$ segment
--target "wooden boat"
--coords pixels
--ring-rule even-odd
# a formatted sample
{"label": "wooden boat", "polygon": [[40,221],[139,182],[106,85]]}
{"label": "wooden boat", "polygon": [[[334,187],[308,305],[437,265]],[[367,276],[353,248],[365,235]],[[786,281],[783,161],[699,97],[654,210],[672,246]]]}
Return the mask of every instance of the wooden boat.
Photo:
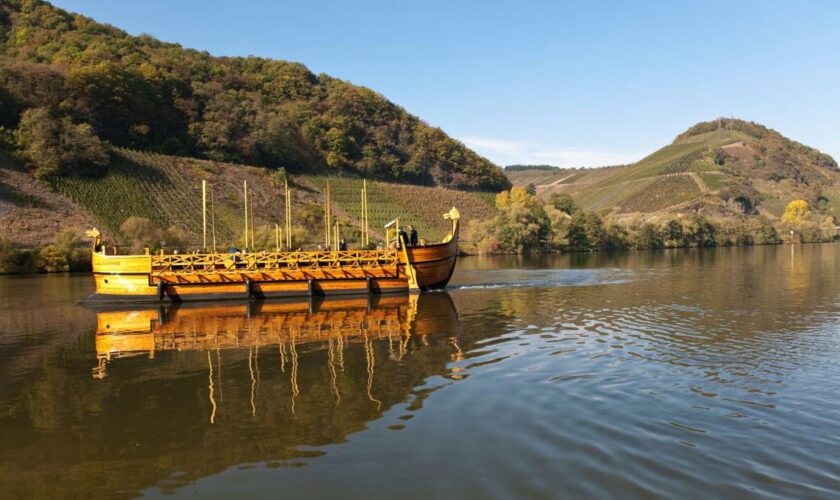
{"label": "wooden boat", "polygon": [[143,302],[284,297],[305,297],[344,294],[401,293],[444,288],[453,274],[456,261],[460,214],[454,207],[443,216],[452,222],[449,232],[441,243],[409,247],[404,240],[396,248],[369,250],[288,251],[252,253],[207,253],[177,254],[107,255],[96,230],[88,232],[94,239],[92,265],[97,291],[85,300],[89,302]]}

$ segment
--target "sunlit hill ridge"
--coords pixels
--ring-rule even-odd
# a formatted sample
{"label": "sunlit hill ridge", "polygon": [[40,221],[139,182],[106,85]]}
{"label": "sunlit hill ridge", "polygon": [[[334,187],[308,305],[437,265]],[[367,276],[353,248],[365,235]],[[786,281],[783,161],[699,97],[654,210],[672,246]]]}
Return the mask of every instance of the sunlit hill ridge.
{"label": "sunlit hill ridge", "polygon": [[760,215],[772,220],[779,220],[789,202],[796,199],[804,199],[815,213],[840,217],[840,174],[836,161],[829,155],[784,137],[776,131],[754,123],[736,119],[719,119],[695,125],[676,137],[674,141],[634,164],[622,166],[585,169],[571,169],[518,166],[505,172],[514,184],[525,186],[533,184],[542,198],[549,199],[554,192],[570,194],[579,206],[613,219],[694,213],[726,218]]}

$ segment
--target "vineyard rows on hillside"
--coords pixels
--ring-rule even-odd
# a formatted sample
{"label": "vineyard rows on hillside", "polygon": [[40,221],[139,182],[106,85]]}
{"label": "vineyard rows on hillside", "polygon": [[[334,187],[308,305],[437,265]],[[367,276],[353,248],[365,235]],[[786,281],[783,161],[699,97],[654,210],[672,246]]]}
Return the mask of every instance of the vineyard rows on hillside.
{"label": "vineyard rows on hillside", "polygon": [[[201,180],[208,180],[208,213],[211,194],[214,202],[217,241],[221,245],[240,244],[244,231],[244,206],[243,181],[247,179],[256,227],[284,223],[284,200],[282,185],[267,169],[115,148],[109,172],[101,178],[63,177],[56,181],[55,187],[98,219],[110,233],[120,238],[119,228],[131,215],[147,218],[158,228],[165,229],[174,226],[186,232],[192,244],[199,245],[202,240]],[[372,238],[383,238],[385,224],[399,216],[403,225],[414,224],[422,238],[435,242],[444,237],[449,225],[441,216],[455,205],[460,211],[464,220],[489,219],[495,215],[493,204],[494,194],[368,181],[368,204]],[[291,179],[293,219],[294,228],[304,227],[310,245],[321,242],[322,227],[323,193],[327,177],[304,176]],[[361,218],[361,178],[330,178],[331,194],[335,215],[353,226],[346,234],[358,234]]]}
{"label": "vineyard rows on hillside", "polygon": [[629,195],[640,192],[644,192],[647,186],[651,184],[655,178],[647,178],[615,185],[610,185],[599,188],[587,190],[575,197],[575,202],[584,209],[597,212],[603,210],[605,210],[617,205]]}
{"label": "vineyard rows on hillside", "polygon": [[687,174],[678,174],[659,177],[644,189],[638,190],[620,203],[622,210],[628,212],[653,212],[695,199],[703,193],[692,176]]}
{"label": "vineyard rows on hillside", "polygon": [[[402,225],[413,224],[421,237],[431,241],[437,241],[444,237],[448,229],[448,224],[442,217],[453,206],[459,209],[464,221],[491,218],[495,215],[495,210],[488,200],[488,194],[419,186],[378,182],[368,182],[368,213],[371,232],[380,235],[384,233],[384,225],[399,216]],[[361,192],[363,181],[355,178],[329,178],[332,202],[357,220],[361,220]],[[306,176],[306,180],[313,185],[322,193],[326,186],[327,177]]]}
{"label": "vineyard rows on hillside", "polygon": [[[239,244],[244,230],[244,206],[243,181],[248,180],[257,227],[267,224],[282,223],[284,200],[281,189],[275,185],[264,169],[245,166],[122,149],[115,149],[112,162],[107,174],[101,178],[63,177],[56,182],[56,188],[100,220],[112,234],[119,235],[119,228],[128,217],[137,216],[149,219],[156,226],[162,229],[175,226],[186,232],[196,246],[202,239],[201,179],[208,180],[208,218],[212,207],[215,212],[217,241],[222,244]],[[293,205],[299,207],[312,197],[306,193],[294,193]],[[208,232],[213,223],[208,220]]]}

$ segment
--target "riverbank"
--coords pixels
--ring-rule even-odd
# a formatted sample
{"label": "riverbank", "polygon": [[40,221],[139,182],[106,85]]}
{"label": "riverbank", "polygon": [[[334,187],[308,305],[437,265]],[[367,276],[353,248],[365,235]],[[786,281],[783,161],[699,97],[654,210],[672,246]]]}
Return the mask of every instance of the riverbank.
{"label": "riverbank", "polygon": [[[41,247],[26,248],[13,246],[7,241],[0,240],[0,275],[17,275],[72,272],[91,272],[90,249],[86,244],[79,245],[79,241],[68,236],[64,237],[64,242]],[[652,250],[702,248],[719,248],[787,245],[803,245],[813,243],[837,243],[840,239],[835,238],[831,240],[819,241],[786,241],[778,240],[774,242],[741,244],[664,246],[645,248],[631,247],[604,249],[586,249],[560,248],[519,252],[499,251],[492,253],[485,253],[459,248],[458,257],[517,256],[544,256],[564,254],[609,253],[608,254]]]}

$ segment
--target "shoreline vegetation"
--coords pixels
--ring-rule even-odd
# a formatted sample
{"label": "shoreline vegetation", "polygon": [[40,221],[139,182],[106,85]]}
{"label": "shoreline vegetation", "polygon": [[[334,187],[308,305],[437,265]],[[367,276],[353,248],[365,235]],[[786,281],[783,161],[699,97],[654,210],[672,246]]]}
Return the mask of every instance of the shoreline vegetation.
{"label": "shoreline vegetation", "polygon": [[[458,252],[462,255],[495,255],[563,253],[600,251],[607,252],[645,250],[833,242],[839,239],[833,217],[812,214],[806,200],[795,200],[789,203],[783,216],[777,222],[762,216],[744,217],[740,220],[719,220],[699,214],[666,214],[656,217],[641,217],[628,223],[607,222],[597,214],[580,209],[570,196],[554,194],[546,203],[526,188],[516,187],[495,196],[496,216],[490,219],[466,221],[471,240],[464,241]],[[68,228],[57,235],[49,245],[20,248],[7,239],[0,239],[0,274],[60,273],[90,271],[90,246],[80,230]],[[127,252],[142,253],[144,249],[187,252],[197,251],[197,245],[190,242],[190,235],[174,226],[162,231],[146,218],[131,216],[119,227],[125,241],[117,246]],[[253,252],[274,251],[274,229],[266,225],[255,230]],[[301,246],[310,247],[309,241],[317,241],[316,234],[296,234]],[[239,246],[239,242],[226,242],[221,248]]]}
{"label": "shoreline vegetation", "polygon": [[497,216],[491,220],[467,222],[473,240],[467,254],[505,254],[594,251],[637,250],[677,248],[762,245],[770,244],[832,242],[838,237],[833,215],[817,212],[812,213],[806,200],[793,200],[787,206],[783,215],[777,221],[761,215],[743,216],[737,219],[709,217],[700,213],[683,214],[639,215],[635,218],[611,221],[577,206],[570,195],[553,193],[545,203],[527,188],[515,187],[496,196]]}

